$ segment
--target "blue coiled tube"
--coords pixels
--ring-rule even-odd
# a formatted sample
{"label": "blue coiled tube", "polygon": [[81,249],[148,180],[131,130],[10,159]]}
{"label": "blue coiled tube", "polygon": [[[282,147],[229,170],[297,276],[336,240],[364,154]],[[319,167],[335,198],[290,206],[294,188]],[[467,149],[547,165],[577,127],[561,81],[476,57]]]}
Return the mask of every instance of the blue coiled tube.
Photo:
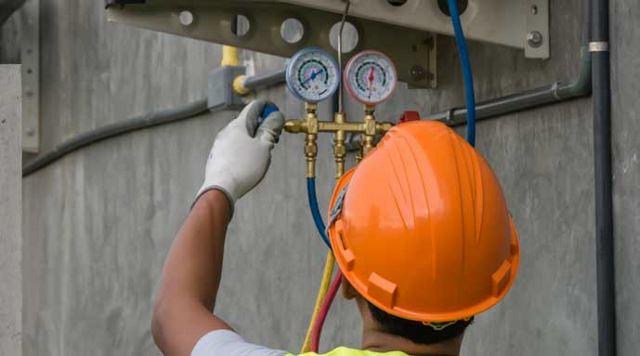
{"label": "blue coiled tube", "polygon": [[455,36],[456,44],[458,48],[460,60],[462,68],[465,88],[465,95],[467,107],[467,140],[471,145],[475,146],[476,110],[474,88],[473,77],[468,52],[459,14],[459,11],[456,0],[448,0],[448,5]]}

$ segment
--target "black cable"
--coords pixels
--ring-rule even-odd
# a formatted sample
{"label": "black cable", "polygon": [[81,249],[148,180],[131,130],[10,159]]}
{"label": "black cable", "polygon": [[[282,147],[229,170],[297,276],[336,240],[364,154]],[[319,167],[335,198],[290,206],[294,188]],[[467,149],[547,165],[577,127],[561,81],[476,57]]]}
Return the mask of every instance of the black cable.
{"label": "black cable", "polygon": [[611,149],[611,101],[610,78],[609,33],[609,0],[591,0],[591,38],[590,49],[592,53],[593,91],[593,117],[595,196],[596,254],[597,298],[598,356],[613,356],[617,355],[616,336],[615,273],[613,217],[612,174]]}
{"label": "black cable", "polygon": [[103,140],[135,131],[155,126],[191,118],[208,112],[207,101],[205,98],[191,103],[181,107],[159,111],[108,125],[83,133],[57,145],[51,150],[37,156],[23,166],[22,174],[23,178],[28,176],[56,161],[70,153]]}

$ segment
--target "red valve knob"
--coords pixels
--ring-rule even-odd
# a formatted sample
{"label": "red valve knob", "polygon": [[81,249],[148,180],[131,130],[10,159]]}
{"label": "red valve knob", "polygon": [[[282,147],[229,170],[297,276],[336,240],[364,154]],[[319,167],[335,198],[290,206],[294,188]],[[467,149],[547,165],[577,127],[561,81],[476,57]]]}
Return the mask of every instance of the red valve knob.
{"label": "red valve knob", "polygon": [[399,121],[401,123],[413,121],[418,121],[420,120],[420,116],[419,112],[415,111],[405,111],[401,117]]}

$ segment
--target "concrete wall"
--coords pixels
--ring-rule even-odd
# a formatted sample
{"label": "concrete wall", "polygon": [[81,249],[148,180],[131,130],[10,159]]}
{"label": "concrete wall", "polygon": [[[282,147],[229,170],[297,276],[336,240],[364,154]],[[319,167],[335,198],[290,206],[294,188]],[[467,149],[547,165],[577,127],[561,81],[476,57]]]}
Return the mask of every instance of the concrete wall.
{"label": "concrete wall", "polygon": [[22,184],[20,171],[21,167],[21,99],[22,95],[21,86],[21,65],[0,65],[0,132],[0,280],[2,284],[0,291],[0,355],[20,355],[22,351],[22,246],[21,223],[21,192]]}
{"label": "concrete wall", "polygon": [[[163,259],[201,181],[204,161],[215,133],[233,117],[233,112],[221,112],[116,138],[79,151],[24,180],[24,303],[25,355],[156,355],[149,331],[150,308]],[[520,275],[515,287],[500,306],[480,316],[466,338],[463,355],[596,355],[595,265],[591,101],[583,99],[481,123],[478,127],[478,147],[492,164],[502,182],[520,234],[523,254]],[[59,0],[42,3],[42,147],[46,149],[81,132],[152,110],[171,107],[205,96],[206,73],[220,62],[220,46],[106,23],[100,1]],[[272,168],[262,185],[239,203],[229,234],[218,312],[250,341],[297,351],[309,316],[323,262],[324,249],[315,232],[306,205],[301,137],[285,135],[275,151]],[[636,355],[640,322],[639,238],[640,126],[638,117],[639,31],[634,21],[640,16],[640,5],[634,0],[616,0],[613,6],[614,156],[619,345],[621,355]],[[545,62],[524,59],[521,51],[475,43],[470,46],[480,100],[558,81],[567,81],[576,76],[584,0],[552,1],[552,58]],[[441,37],[438,49],[440,83],[438,90],[408,90],[403,86],[391,101],[379,108],[379,118],[394,119],[405,109],[416,109],[425,114],[463,103],[460,74],[453,39]],[[360,330],[354,306],[339,300],[329,318],[323,345],[359,345]],[[323,210],[331,188],[333,169],[329,136],[320,138],[319,193]],[[280,88],[260,94],[276,102],[290,118],[302,114],[302,105]],[[249,53],[258,73],[282,68],[283,59]],[[11,22],[3,30],[3,42],[12,43]],[[348,103],[351,118],[359,118],[358,106]]]}
{"label": "concrete wall", "polygon": [[613,1],[612,11],[621,21],[612,21],[612,34],[614,41],[612,54],[613,121],[614,193],[616,273],[616,283],[618,319],[618,337],[620,349],[627,354],[633,354],[639,347],[638,335],[640,335],[640,261],[638,257],[640,253],[640,141],[638,137],[640,133],[640,105],[637,100],[640,93],[640,59],[637,54],[638,49],[635,45],[640,39],[640,27],[632,20],[640,14],[640,4],[636,1]]}

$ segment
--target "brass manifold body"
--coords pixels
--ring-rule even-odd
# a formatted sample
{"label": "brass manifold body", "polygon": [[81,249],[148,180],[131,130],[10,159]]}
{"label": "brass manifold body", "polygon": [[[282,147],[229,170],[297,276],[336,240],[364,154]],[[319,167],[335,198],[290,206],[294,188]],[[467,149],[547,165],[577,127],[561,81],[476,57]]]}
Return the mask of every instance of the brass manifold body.
{"label": "brass manifold body", "polygon": [[334,157],[336,165],[336,180],[344,174],[347,149],[345,143],[347,133],[361,134],[363,138],[360,152],[358,154],[358,159],[362,158],[374,148],[374,142],[376,135],[384,133],[392,128],[393,124],[388,122],[377,122],[374,116],[374,107],[370,106],[365,107],[365,115],[362,122],[347,122],[345,113],[341,112],[335,113],[333,121],[323,121],[319,120],[316,113],[317,109],[317,105],[312,103],[306,103],[305,108],[307,113],[306,118],[302,119],[287,120],[284,127],[285,130],[290,133],[305,133],[305,147],[304,151],[307,164],[307,177],[315,177],[315,172],[316,160],[318,151],[317,146],[317,138],[318,134],[323,132],[334,133]]}

